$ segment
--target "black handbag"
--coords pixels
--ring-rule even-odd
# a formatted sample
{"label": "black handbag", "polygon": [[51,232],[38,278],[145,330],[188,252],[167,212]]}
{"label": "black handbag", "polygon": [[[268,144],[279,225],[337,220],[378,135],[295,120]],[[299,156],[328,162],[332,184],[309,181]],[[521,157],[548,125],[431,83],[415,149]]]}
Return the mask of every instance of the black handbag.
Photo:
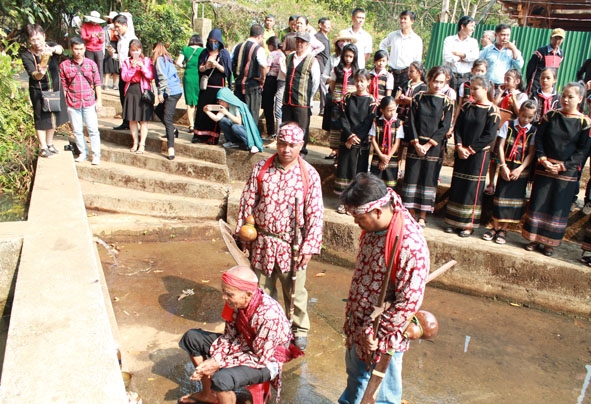
{"label": "black handbag", "polygon": [[153,105],[155,101],[155,97],[154,93],[150,90],[145,90],[142,94],[141,100],[145,103],[151,105]]}
{"label": "black handbag", "polygon": [[60,90],[56,91],[42,91],[42,110],[45,112],[61,112],[61,99]]}

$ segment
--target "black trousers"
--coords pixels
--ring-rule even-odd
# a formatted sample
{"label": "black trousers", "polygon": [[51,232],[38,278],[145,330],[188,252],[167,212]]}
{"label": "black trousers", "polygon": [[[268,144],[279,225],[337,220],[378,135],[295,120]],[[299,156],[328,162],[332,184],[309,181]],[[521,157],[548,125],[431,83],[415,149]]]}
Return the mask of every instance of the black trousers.
{"label": "black trousers", "polygon": [[287,105],[284,104],[282,107],[282,122],[295,122],[303,129],[304,133],[304,145],[300,153],[303,155],[308,155],[307,145],[309,138],[309,132],[310,120],[311,108],[307,107],[302,107]]}

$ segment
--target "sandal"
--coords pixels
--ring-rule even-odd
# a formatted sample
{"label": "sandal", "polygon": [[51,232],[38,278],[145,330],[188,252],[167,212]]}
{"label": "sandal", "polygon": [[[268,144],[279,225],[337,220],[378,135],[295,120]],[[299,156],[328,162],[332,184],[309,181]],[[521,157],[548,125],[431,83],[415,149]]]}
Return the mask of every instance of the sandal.
{"label": "sandal", "polygon": [[500,244],[501,245],[506,243],[506,238],[507,234],[506,230],[500,230],[496,232],[495,242],[496,244]]}
{"label": "sandal", "polygon": [[138,149],[137,148],[136,154],[143,154],[145,150],[145,145],[141,145],[141,143]]}
{"label": "sandal", "polygon": [[495,238],[497,234],[497,230],[495,229],[490,229],[483,234],[481,238],[486,241],[490,241],[494,239]]}
{"label": "sandal", "polygon": [[579,261],[587,265],[591,266],[591,256],[582,256]]}
{"label": "sandal", "polygon": [[530,252],[536,250],[538,246],[538,243],[536,242],[531,242],[525,246],[525,250],[530,251]]}
{"label": "sandal", "polygon": [[337,213],[342,214],[347,214],[347,211],[344,205],[339,205],[337,209],[336,210]]}
{"label": "sandal", "polygon": [[189,126],[187,130],[187,133],[193,133],[194,129],[192,126]]}
{"label": "sandal", "polygon": [[451,227],[446,227],[444,230],[444,232],[450,234],[455,232],[455,228]]}
{"label": "sandal", "polygon": [[473,231],[472,229],[463,229],[458,233],[459,237],[466,238],[472,235]]}
{"label": "sandal", "polygon": [[420,219],[419,218],[418,223],[421,228],[421,229],[425,229],[426,225],[426,220],[424,219]]}
{"label": "sandal", "polygon": [[325,156],[324,158],[328,160],[337,158],[337,154],[334,152],[330,153],[330,154]]}
{"label": "sandal", "polygon": [[553,254],[553,247],[548,246],[544,246],[543,249],[543,254],[546,256],[551,257]]}

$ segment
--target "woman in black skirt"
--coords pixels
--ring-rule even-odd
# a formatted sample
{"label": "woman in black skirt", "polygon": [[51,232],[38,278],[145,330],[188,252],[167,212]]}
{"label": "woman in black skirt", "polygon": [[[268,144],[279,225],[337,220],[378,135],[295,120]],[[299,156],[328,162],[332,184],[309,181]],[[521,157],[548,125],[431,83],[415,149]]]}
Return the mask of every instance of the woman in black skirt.
{"label": "woman in black skirt", "polygon": [[[124,91],[125,95],[123,109],[123,118],[129,121],[131,134],[133,139],[133,145],[130,151],[139,154],[144,153],[145,146],[148,130],[148,122],[152,117],[154,105],[154,99],[150,102],[142,100],[142,94],[147,91],[151,91],[151,82],[154,77],[154,70],[151,60],[143,55],[141,42],[135,39],[130,42],[129,51],[129,57],[123,61],[121,72],[121,78],[126,84]],[[138,123],[140,133],[139,146],[138,143]]]}

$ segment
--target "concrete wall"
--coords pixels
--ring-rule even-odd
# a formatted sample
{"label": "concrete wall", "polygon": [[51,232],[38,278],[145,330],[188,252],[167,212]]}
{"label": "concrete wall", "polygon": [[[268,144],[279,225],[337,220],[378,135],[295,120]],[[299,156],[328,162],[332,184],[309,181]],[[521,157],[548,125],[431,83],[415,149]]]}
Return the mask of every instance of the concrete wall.
{"label": "concrete wall", "polygon": [[[0,385],[0,403],[24,402],[69,403],[128,403],[117,359],[116,326],[96,249],[87,220],[86,213],[71,153],[62,153],[51,159],[39,159],[27,222],[0,224],[0,240],[23,239]],[[62,142],[56,142],[56,146],[63,149]]]}

